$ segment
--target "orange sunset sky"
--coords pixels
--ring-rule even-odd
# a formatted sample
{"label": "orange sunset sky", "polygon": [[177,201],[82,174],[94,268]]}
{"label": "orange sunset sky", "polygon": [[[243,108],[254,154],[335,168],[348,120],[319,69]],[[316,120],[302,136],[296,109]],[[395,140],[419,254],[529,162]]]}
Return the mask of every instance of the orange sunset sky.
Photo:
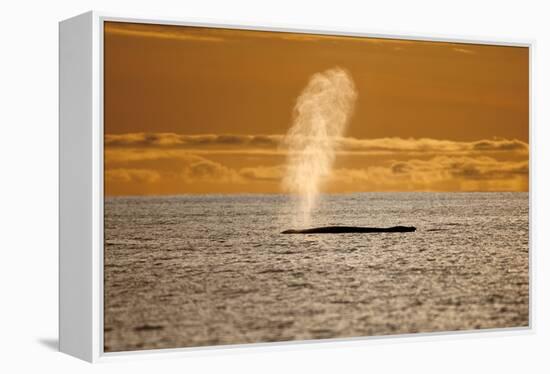
{"label": "orange sunset sky", "polygon": [[105,195],[151,195],[193,193],[280,193],[286,155],[279,143],[291,124],[293,106],[312,74],[338,66],[347,70],[354,80],[358,96],[345,138],[341,139],[332,175],[322,187],[325,192],[412,191],[528,191],[529,123],[529,48],[302,34],[105,22],[104,71]]}

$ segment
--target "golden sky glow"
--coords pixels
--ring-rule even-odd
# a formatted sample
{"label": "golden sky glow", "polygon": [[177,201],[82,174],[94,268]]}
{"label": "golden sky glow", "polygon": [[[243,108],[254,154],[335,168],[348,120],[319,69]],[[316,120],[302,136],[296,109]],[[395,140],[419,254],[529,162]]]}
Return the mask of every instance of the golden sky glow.
{"label": "golden sky glow", "polygon": [[280,182],[286,155],[278,143],[291,125],[293,104],[312,74],[337,66],[347,69],[355,82],[358,97],[346,137],[340,139],[334,174],[322,188],[327,192],[387,191],[528,191],[529,55],[527,48],[251,31],[106,22],[105,27],[105,190],[107,195],[175,194],[184,193],[282,193]]}

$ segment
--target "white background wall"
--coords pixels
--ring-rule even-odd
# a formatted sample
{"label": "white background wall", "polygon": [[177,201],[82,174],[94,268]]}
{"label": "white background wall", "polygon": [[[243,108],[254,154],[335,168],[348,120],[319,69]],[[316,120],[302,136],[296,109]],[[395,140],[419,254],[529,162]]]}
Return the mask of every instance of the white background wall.
{"label": "white background wall", "polygon": [[[337,0],[201,1],[169,0],[79,1],[28,1],[20,0],[2,3],[0,75],[0,158],[1,162],[0,211],[2,241],[0,245],[0,321],[0,371],[6,373],[22,371],[91,372],[215,372],[266,373],[311,372],[383,372],[464,373],[468,372],[535,373],[550,372],[550,315],[549,300],[550,274],[549,237],[543,233],[550,227],[549,199],[545,192],[550,191],[548,172],[550,149],[543,144],[549,140],[550,70],[550,12],[546,1],[441,1],[357,1]],[[147,360],[93,366],[56,352],[53,346],[57,345],[57,208],[58,172],[57,91],[58,21],[91,9],[137,14],[148,17],[161,16],[210,18],[219,20],[292,24],[323,28],[348,27],[367,32],[423,34],[483,38],[521,38],[536,39],[534,58],[533,100],[534,140],[530,145],[534,151],[533,190],[535,265],[535,332],[517,336],[472,338],[462,335],[441,339],[404,339],[391,343],[384,341],[325,346],[288,346],[277,349],[246,350],[235,353],[202,354],[182,359]]]}

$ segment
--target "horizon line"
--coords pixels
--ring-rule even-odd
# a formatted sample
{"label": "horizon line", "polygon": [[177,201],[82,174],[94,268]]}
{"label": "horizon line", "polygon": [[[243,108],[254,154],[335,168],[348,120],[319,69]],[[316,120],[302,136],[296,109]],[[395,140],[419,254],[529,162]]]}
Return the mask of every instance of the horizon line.
{"label": "horizon line", "polygon": [[[108,194],[104,194],[103,198],[124,198],[147,197],[153,198],[158,197],[198,196],[211,195],[213,196],[228,195],[234,196],[243,195],[279,195],[293,197],[298,197],[300,196],[281,192],[231,192],[227,193],[221,192],[208,193],[194,192],[184,192],[186,193],[166,194]],[[369,191],[347,192],[339,192],[321,193],[318,195],[340,195],[363,194],[395,194],[399,193],[408,194],[451,194],[490,193],[516,193],[529,194],[531,190],[523,191],[497,190],[491,191],[467,190],[469,191]]]}

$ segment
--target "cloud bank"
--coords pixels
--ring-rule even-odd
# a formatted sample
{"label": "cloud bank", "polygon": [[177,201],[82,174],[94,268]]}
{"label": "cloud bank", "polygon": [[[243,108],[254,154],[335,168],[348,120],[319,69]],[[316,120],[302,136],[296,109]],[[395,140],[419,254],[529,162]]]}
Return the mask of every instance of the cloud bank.
{"label": "cloud bank", "polygon": [[[134,134],[105,135],[105,177],[107,195],[138,194],[156,191],[163,193],[212,193],[253,192],[282,193],[280,183],[284,173],[284,157],[288,151],[281,145],[282,135],[215,135],[211,134],[189,135],[166,133],[134,133]],[[529,187],[529,144],[516,139],[482,139],[468,142],[423,138],[395,138],[359,139],[347,137],[338,139],[341,156],[340,160],[332,175],[323,180],[323,192],[408,191],[527,191]]]}
{"label": "cloud bank", "polygon": [[[143,148],[168,150],[173,149],[220,151],[227,153],[232,150],[237,153],[254,150],[258,153],[264,152],[269,154],[286,152],[282,144],[283,135],[236,135],[232,134],[216,135],[212,134],[188,135],[169,133],[130,133],[128,134],[114,134],[105,136],[105,147],[110,149],[119,148]],[[414,153],[438,153],[455,154],[493,152],[515,152],[528,154],[529,148],[528,143],[515,139],[505,139],[501,138],[485,139],[467,142],[426,138],[393,138],[359,139],[348,137],[336,138],[341,153],[395,153],[399,152]]]}

